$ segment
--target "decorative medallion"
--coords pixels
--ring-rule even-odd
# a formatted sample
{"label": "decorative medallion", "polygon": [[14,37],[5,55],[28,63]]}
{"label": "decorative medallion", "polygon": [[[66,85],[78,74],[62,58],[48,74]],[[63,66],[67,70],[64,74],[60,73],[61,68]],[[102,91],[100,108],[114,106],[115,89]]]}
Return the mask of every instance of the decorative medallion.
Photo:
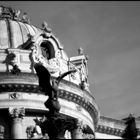
{"label": "decorative medallion", "polygon": [[21,98],[21,94],[17,92],[13,92],[15,93],[10,93],[9,96],[10,99],[20,99]]}

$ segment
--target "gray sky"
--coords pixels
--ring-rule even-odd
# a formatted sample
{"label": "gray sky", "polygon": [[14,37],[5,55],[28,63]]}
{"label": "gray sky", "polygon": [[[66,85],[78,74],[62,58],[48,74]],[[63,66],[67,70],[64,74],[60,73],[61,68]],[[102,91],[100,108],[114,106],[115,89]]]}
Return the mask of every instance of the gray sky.
{"label": "gray sky", "polygon": [[52,31],[55,35],[60,41],[63,45],[65,50],[69,57],[77,55],[77,49],[80,47],[84,48],[85,53],[89,55],[88,65],[89,71],[89,75],[90,89],[95,97],[100,109],[102,115],[119,119],[126,117],[131,113],[135,113],[135,116],[140,116],[140,2],[138,1],[97,1],[45,1],[9,1],[1,1],[0,3],[1,5],[10,6],[17,9],[20,9],[22,13],[27,12],[32,24],[41,27],[42,22],[46,20],[50,28],[52,28]]}

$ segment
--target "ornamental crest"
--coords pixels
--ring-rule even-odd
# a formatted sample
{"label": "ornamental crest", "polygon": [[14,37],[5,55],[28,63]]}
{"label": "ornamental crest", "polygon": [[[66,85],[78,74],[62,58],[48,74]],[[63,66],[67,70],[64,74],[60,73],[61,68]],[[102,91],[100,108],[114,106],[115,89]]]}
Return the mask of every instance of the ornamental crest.
{"label": "ornamental crest", "polygon": [[32,59],[33,63],[32,61],[33,64],[38,63],[42,64],[44,67],[48,69],[50,73],[55,73],[60,71],[60,65],[59,58],[56,58],[55,55],[55,51],[53,45],[46,39],[44,39],[41,33],[39,33],[35,35],[32,39],[34,43],[33,42],[33,47],[31,48],[32,52]]}

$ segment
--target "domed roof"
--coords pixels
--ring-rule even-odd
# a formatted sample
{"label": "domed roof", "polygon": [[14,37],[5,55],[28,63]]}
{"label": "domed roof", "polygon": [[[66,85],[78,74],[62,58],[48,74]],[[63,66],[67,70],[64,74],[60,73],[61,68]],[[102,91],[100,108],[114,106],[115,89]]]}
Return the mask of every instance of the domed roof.
{"label": "domed roof", "polygon": [[[30,24],[30,20],[27,15],[27,13],[23,13],[22,17],[20,17],[20,10],[16,10],[9,7],[0,6],[0,49],[17,48],[21,48],[22,45],[27,42],[30,36],[34,36],[35,34],[39,32],[42,33],[44,32],[44,27],[43,28],[39,28],[34,26]],[[60,43],[56,37],[55,38],[53,34],[51,34],[51,40],[57,44],[57,49],[60,49],[62,53],[61,54],[63,59],[67,60],[68,58],[67,54],[64,52],[63,48],[60,44]],[[43,26],[48,26],[47,25],[47,23],[43,23]],[[50,32],[49,30],[45,31],[46,32]],[[53,42],[52,44],[54,44]]]}
{"label": "domed roof", "polygon": [[0,6],[0,49],[13,48],[17,48],[27,41],[29,37],[29,35],[36,35],[34,34],[38,31],[41,31],[41,29],[37,28],[34,26],[30,24],[29,25],[29,20],[26,13],[24,13],[22,19],[19,17],[20,11],[18,10],[16,10],[2,6]]}

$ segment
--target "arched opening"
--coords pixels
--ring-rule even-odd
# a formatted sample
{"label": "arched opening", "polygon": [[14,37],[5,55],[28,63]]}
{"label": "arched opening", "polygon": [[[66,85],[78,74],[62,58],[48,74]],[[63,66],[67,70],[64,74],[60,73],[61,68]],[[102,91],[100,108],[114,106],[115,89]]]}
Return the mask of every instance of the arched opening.
{"label": "arched opening", "polygon": [[49,41],[45,41],[40,44],[42,55],[49,60],[50,59],[54,58],[55,56],[55,51],[53,46]]}

